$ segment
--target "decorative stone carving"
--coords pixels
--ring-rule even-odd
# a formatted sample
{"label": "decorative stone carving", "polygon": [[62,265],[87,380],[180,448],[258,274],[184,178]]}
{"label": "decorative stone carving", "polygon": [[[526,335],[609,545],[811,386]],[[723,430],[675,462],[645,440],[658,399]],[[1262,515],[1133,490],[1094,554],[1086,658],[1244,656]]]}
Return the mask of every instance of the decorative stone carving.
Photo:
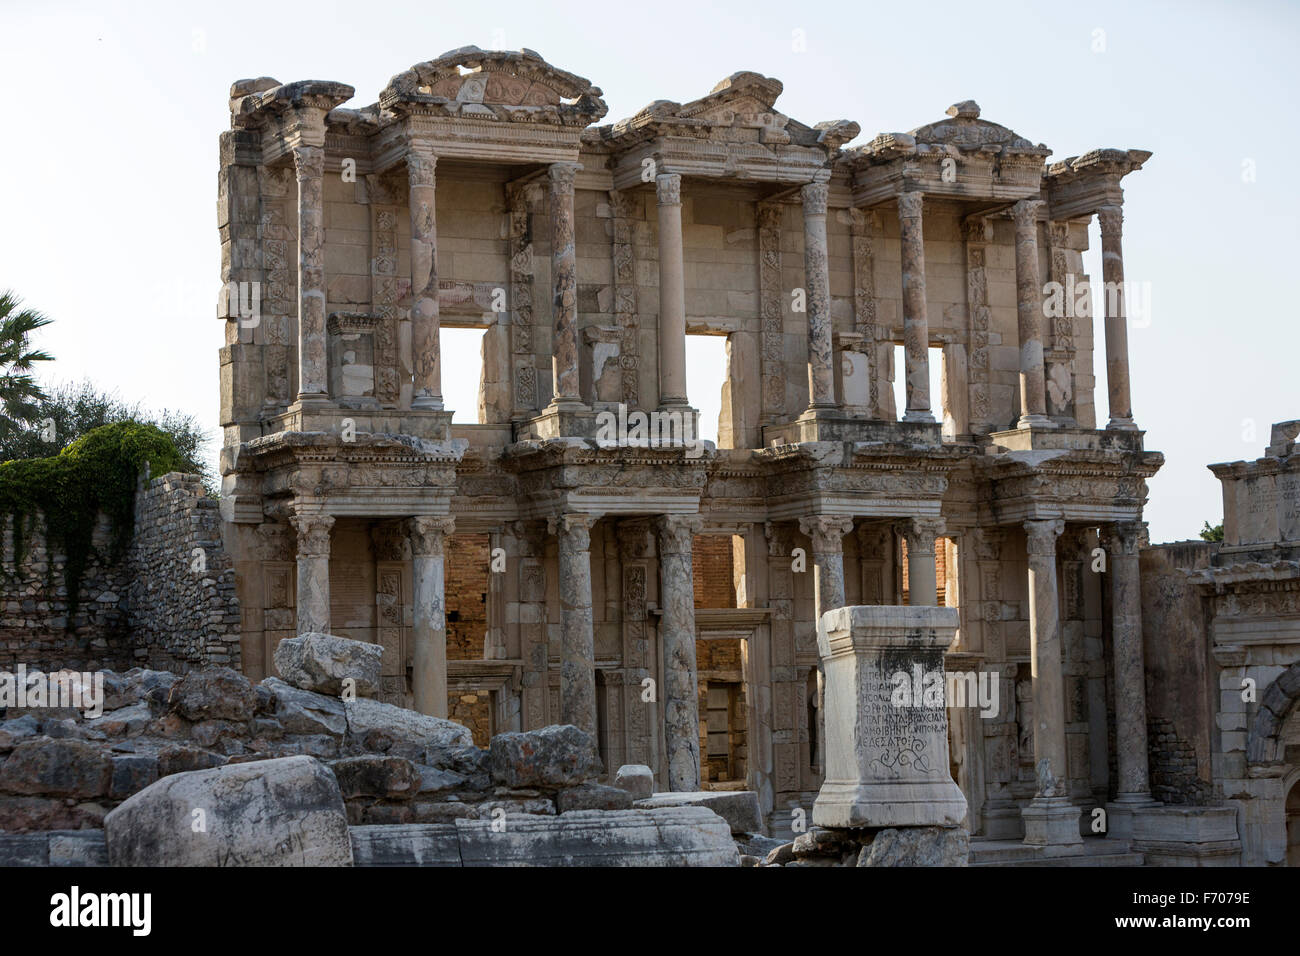
{"label": "decorative stone carving", "polygon": [[664,706],[669,788],[675,791],[695,791],[700,789],[699,717],[692,553],[693,536],[701,530],[703,523],[699,516],[665,515],[656,523],[659,536],[662,616],[660,631],[664,661]]}

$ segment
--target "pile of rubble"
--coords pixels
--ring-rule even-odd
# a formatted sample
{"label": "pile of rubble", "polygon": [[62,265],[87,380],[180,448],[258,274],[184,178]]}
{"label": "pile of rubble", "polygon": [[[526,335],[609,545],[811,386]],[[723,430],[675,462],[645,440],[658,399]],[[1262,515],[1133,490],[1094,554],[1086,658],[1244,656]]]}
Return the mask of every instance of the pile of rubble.
{"label": "pile of rubble", "polygon": [[[430,853],[449,865],[614,862],[660,865],[735,865],[739,859],[732,825],[706,808],[656,802],[649,768],[621,767],[612,787],[595,782],[603,769],[591,738],[574,726],[553,726],[532,732],[499,734],[481,751],[463,726],[370,699],[379,686],[379,647],[322,634],[308,634],[282,642],[275,659],[282,676],[255,684],[227,667],[196,670],[182,676],[150,669],[104,674],[103,715],[89,718],[72,709],[27,709],[0,722],[0,860],[7,863],[148,865],[335,864],[431,864]],[[603,861],[589,858],[602,845]]]}

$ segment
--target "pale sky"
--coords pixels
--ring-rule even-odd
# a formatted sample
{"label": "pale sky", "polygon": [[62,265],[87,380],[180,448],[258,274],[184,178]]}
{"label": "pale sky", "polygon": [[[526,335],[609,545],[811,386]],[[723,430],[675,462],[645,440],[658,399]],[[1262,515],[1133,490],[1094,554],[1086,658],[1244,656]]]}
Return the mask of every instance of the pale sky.
{"label": "pale sky", "polygon": [[[1166,453],[1146,513],[1153,541],[1194,538],[1204,520],[1221,521],[1220,487],[1204,465],[1262,455],[1271,422],[1300,417],[1294,305],[1282,283],[1300,264],[1296,105],[1300,12],[1284,3],[865,3],[860,0],[725,3],[627,2],[335,3],[0,3],[0,101],[7,119],[0,159],[0,282],[56,321],[38,341],[58,358],[47,380],[90,380],[131,400],[190,411],[217,430],[220,324],[214,317],[220,265],[216,225],[217,137],[228,125],[228,86],[242,77],[338,80],[358,89],[350,107],[371,104],[391,75],[456,47],[528,48],[603,88],[613,122],[657,99],[694,100],[731,72],[753,70],[785,82],[778,109],[807,123],[846,117],[862,124],[861,143],[881,131],[905,131],[938,119],[952,102],[975,98],[987,118],[1051,147],[1056,161],[1096,147],[1143,148],[1155,153],[1145,169],[1126,179],[1124,249],[1127,280],[1151,283],[1150,325],[1130,328],[1133,409],[1149,448]],[[448,355],[443,368],[448,404],[472,417],[479,360]],[[717,381],[718,355],[703,354],[687,370],[692,381]],[[693,402],[715,423],[718,401],[713,385],[691,389]],[[1088,272],[1100,278],[1095,224]],[[1105,418],[1105,388],[1098,388],[1098,416]]]}

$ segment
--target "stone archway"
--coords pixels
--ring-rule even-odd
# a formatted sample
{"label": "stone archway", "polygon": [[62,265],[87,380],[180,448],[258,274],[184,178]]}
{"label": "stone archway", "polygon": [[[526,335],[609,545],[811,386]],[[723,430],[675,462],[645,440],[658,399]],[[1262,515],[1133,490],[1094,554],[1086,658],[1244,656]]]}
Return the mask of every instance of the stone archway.
{"label": "stone archway", "polygon": [[1300,699],[1300,661],[1296,661],[1266,688],[1260,699],[1260,705],[1249,731],[1247,743],[1247,760],[1252,765],[1275,765],[1281,762],[1284,756],[1284,744],[1282,740],[1282,727]]}

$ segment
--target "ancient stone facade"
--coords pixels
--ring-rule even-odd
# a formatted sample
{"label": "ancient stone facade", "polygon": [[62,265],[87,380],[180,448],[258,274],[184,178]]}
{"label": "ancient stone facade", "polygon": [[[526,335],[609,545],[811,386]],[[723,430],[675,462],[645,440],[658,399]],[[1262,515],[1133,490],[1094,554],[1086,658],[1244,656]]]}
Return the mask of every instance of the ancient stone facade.
{"label": "ancient stone facade", "polygon": [[[688,104],[662,101],[607,126],[601,89],[531,53],[485,52],[469,46],[398,73],[369,107],[345,107],[355,90],[338,82],[241,80],[231,89],[231,129],[221,136],[219,208],[224,283],[259,283],[260,314],[226,310],[221,382],[224,539],[234,564],[241,619],[241,669],[255,681],[274,673],[274,647],[294,632],[321,631],[383,645],[381,698],[442,717],[488,700],[479,736],[569,722],[594,734],[607,773],[626,763],[650,766],[659,790],[696,791],[719,776],[712,718],[743,737],[743,786],[757,792],[774,836],[809,814],[827,767],[823,667],[817,648],[817,614],[839,606],[903,604],[953,607],[958,618],[946,668],[993,675],[1001,707],[987,718],[970,706],[951,711],[949,761],[967,801],[972,834],[1071,848],[1087,810],[1149,803],[1137,545],[1147,480],[1163,463],[1133,422],[1123,297],[1105,297],[1105,347],[1093,343],[1091,315],[1048,315],[1046,282],[1081,289],[1089,220],[1100,218],[1108,279],[1122,279],[1122,179],[1147,161],[1146,151],[1104,149],[1048,164],[1049,150],[957,103],[942,120],[849,148],[860,127],[846,120],[805,124],[778,111],[780,81],[744,71]],[[684,357],[686,334],[726,336],[728,365],[717,447],[698,448]],[[442,399],[441,327],[484,329],[478,424],[455,424]],[[704,535],[729,542],[734,599],[697,607],[691,544]],[[448,652],[449,608],[484,594],[479,656]],[[638,411],[681,426],[668,440],[647,441],[601,428]],[[449,594],[457,553],[489,562],[484,592]],[[739,694],[701,686],[700,642],[740,642],[738,670],[709,648],[703,679],[742,685]],[[1094,361],[1108,367],[1107,418],[1094,409]],[[942,395],[930,395],[930,363],[942,363]],[[896,378],[906,382],[906,408],[893,407]]]}

